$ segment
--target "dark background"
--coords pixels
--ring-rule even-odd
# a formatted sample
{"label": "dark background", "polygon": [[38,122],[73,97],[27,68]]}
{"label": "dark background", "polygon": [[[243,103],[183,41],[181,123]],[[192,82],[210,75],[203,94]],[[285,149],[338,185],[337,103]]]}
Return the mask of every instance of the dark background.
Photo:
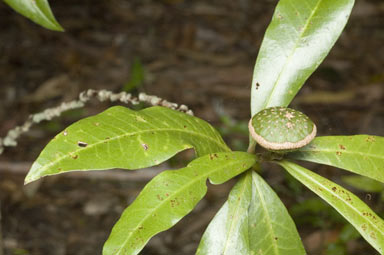
{"label": "dark background", "polygon": [[[67,0],[63,1],[50,1],[55,16],[67,32],[62,33],[45,30],[19,15],[0,1],[0,137],[5,136],[8,130],[23,123],[28,115],[76,98],[79,92],[88,89],[106,89],[118,92],[132,79],[133,63],[140,63],[144,71],[142,84],[132,91],[158,95],[170,101],[187,104],[194,113],[217,127],[233,149],[246,149],[247,135],[243,132],[249,117],[250,87],[253,67],[262,38],[277,1],[224,0],[199,1],[166,0],[160,1],[140,0],[81,1]],[[65,175],[46,178],[38,184],[22,187],[23,179],[30,165],[49,140],[66,126],[83,117],[100,112],[113,104],[93,102],[82,110],[72,111],[55,120],[37,125],[20,139],[18,147],[6,149],[0,157],[0,192],[4,254],[64,254],[99,254],[111,228],[124,208],[131,202],[156,170],[148,170],[150,174],[135,172],[133,178],[130,172],[117,176],[115,171],[111,171],[101,178],[93,175]],[[308,81],[291,105],[309,115],[317,124],[320,135],[354,134],[363,133],[384,136],[384,2],[380,0],[358,0],[345,30],[326,59]],[[311,193],[288,177],[281,169],[268,165],[263,175],[281,197],[292,213],[309,254],[376,254],[362,239],[340,242],[344,221],[328,207],[309,207],[308,211],[296,212],[297,205],[315,198]],[[211,186],[207,196],[194,211],[172,229],[153,238],[141,254],[193,254],[207,224],[224,201],[233,182],[218,186]],[[376,211],[383,213],[383,206],[378,194],[368,194],[349,187]],[[312,169],[337,182],[346,172],[329,167],[309,165]],[[191,152],[183,153],[166,167],[181,167],[190,158]]]}

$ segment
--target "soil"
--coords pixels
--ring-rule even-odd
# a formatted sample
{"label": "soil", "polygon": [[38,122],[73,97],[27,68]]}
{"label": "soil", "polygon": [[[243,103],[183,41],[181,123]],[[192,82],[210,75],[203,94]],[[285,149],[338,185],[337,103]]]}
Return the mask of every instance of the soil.
{"label": "soil", "polygon": [[[66,29],[65,33],[47,31],[17,14],[0,1],[0,137],[5,136],[8,130],[24,122],[28,115],[76,98],[80,92],[89,89],[105,89],[120,92],[132,79],[135,62],[143,69],[143,81],[132,91],[156,95],[173,102],[186,104],[194,111],[195,115],[208,121],[220,130],[232,149],[246,149],[248,138],[244,131],[249,118],[250,87],[253,67],[263,36],[277,2],[271,0],[249,1],[215,0],[211,1],[143,0],[79,1],[49,1],[58,21]],[[85,175],[62,175],[48,178],[31,185],[23,186],[23,180],[30,166],[50,139],[58,132],[77,120],[102,111],[113,104],[93,102],[81,110],[72,111],[50,122],[41,123],[21,137],[17,147],[6,148],[0,159],[1,236],[4,254],[59,255],[70,254],[90,255],[101,254],[103,244],[122,211],[137,195],[157,169],[148,169],[150,174],[145,174],[115,171],[99,176],[92,173]],[[357,0],[355,8],[344,32],[326,59],[309,79],[291,105],[307,114],[317,124],[320,135],[361,134],[384,135],[384,3],[380,0]],[[207,225],[225,200],[233,182],[217,186],[210,185],[208,194],[195,210],[170,230],[159,234],[151,240],[141,254],[193,254]],[[304,214],[321,223],[306,222],[294,217],[307,250],[310,255],[336,254],[334,248],[341,246],[347,254],[376,254],[362,238],[342,243],[340,235],[345,222],[327,212],[309,212]],[[315,196],[312,193],[288,178],[280,168],[269,165],[263,175],[281,197],[288,209]],[[366,193],[349,187],[382,216],[384,212],[378,193]],[[312,169],[337,182],[346,172],[329,167],[309,165]],[[186,151],[164,167],[176,168],[183,166],[192,154]]]}

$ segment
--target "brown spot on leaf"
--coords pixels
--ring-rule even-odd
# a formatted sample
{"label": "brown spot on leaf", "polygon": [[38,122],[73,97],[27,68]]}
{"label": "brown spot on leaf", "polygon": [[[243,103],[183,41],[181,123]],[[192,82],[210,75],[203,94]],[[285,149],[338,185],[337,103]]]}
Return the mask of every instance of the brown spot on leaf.
{"label": "brown spot on leaf", "polygon": [[277,242],[278,238],[279,237],[274,237],[274,241],[275,239]]}
{"label": "brown spot on leaf", "polygon": [[78,157],[78,155],[74,154],[76,155],[71,155],[71,156],[73,159],[77,159]]}
{"label": "brown spot on leaf", "polygon": [[374,232],[372,232],[374,231],[370,232],[370,236],[371,238],[376,240],[376,236]]}
{"label": "brown spot on leaf", "polygon": [[366,138],[366,142],[375,142],[375,137],[371,136],[369,136]]}
{"label": "brown spot on leaf", "polygon": [[341,144],[339,144],[339,148],[342,150],[345,150],[346,149],[345,146],[344,146]]}
{"label": "brown spot on leaf", "polygon": [[146,144],[142,144],[143,149],[146,151],[148,150],[148,145]]}
{"label": "brown spot on leaf", "polygon": [[177,198],[173,199],[170,200],[171,206],[172,207],[178,206],[181,204],[179,203]]}
{"label": "brown spot on leaf", "polygon": [[257,81],[255,85],[256,90],[258,90],[260,86],[260,85]]}
{"label": "brown spot on leaf", "polygon": [[336,153],[337,156],[341,156],[342,154],[342,152],[338,151]]}
{"label": "brown spot on leaf", "polygon": [[337,190],[337,188],[336,187],[332,187],[332,191],[336,192]]}
{"label": "brown spot on leaf", "polygon": [[213,160],[214,158],[218,158],[218,156],[215,152],[214,154],[209,154],[210,160]]}

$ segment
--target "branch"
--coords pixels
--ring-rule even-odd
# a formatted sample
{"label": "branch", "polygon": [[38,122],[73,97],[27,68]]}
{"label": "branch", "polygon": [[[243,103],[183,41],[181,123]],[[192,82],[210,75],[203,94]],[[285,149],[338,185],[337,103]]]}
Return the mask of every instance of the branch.
{"label": "branch", "polygon": [[183,112],[193,116],[193,112],[185,105],[180,105],[168,101],[153,95],[148,95],[144,93],[140,93],[138,97],[132,96],[132,94],[124,92],[116,93],[105,90],[96,90],[90,89],[80,93],[78,99],[68,102],[62,102],[59,106],[47,109],[39,113],[33,114],[29,116],[25,123],[10,130],[4,138],[0,138],[0,156],[3,152],[5,147],[12,147],[17,146],[17,139],[24,133],[28,132],[33,125],[42,122],[40,121],[50,120],[61,115],[65,111],[81,108],[93,98],[100,102],[108,101],[113,102],[118,102],[135,105],[139,104],[140,102],[155,106],[155,105],[162,106],[175,110]]}

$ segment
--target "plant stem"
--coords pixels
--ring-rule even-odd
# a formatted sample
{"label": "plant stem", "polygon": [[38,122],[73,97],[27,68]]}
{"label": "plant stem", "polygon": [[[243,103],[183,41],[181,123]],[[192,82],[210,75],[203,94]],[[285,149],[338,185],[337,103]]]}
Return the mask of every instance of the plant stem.
{"label": "plant stem", "polygon": [[250,138],[249,146],[248,147],[247,152],[253,154],[255,153],[256,142],[254,140]]}

